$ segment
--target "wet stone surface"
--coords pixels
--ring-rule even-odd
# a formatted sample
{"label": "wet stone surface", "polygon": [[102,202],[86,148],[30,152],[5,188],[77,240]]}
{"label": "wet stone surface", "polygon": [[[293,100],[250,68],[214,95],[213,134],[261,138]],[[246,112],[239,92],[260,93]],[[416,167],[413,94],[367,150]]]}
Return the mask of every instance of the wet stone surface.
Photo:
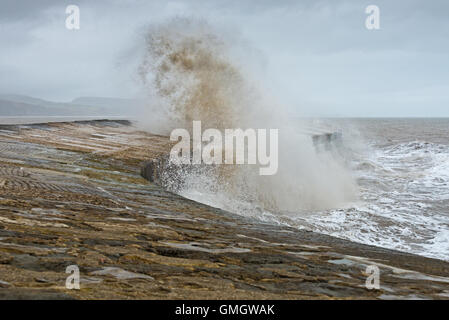
{"label": "wet stone surface", "polygon": [[[93,121],[25,126],[0,126],[0,299],[7,299],[235,299],[387,299],[404,298],[449,299],[449,263],[394,251],[354,243],[310,232],[260,223],[188,200],[167,191],[140,176],[143,164],[166,155],[170,147],[168,138],[141,132],[125,121]],[[365,286],[367,265],[376,264],[380,270],[380,290],[368,290]],[[80,290],[65,289],[68,265],[78,265],[81,277]]]}

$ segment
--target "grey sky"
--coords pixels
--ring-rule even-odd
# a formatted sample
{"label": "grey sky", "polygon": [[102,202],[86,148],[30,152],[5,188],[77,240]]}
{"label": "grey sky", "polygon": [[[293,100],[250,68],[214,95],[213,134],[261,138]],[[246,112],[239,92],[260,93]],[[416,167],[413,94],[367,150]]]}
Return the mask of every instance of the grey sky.
{"label": "grey sky", "polygon": [[[134,0],[122,1],[1,0],[0,8],[0,93],[16,93],[56,100],[68,100],[80,96],[110,96],[133,97],[141,92],[135,77],[135,69],[139,59],[139,49],[143,46],[142,34],[145,25],[162,21],[175,15],[201,17],[214,24],[240,32],[250,45],[262,54],[266,74],[273,92],[280,101],[302,114],[333,116],[449,116],[449,1],[443,0],[426,2],[417,0],[401,1],[360,0],[344,1],[298,1],[150,1]],[[70,4],[79,5],[81,12],[81,30],[71,32],[65,28],[65,7]],[[370,31],[365,28],[365,7],[371,4],[380,6],[380,30]]]}

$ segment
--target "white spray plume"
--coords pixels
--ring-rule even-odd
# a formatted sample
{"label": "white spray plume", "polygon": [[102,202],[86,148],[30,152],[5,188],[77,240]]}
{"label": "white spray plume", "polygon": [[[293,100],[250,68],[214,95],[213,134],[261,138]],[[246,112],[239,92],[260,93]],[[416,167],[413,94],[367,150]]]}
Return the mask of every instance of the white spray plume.
{"label": "white spray plume", "polygon": [[143,122],[149,131],[168,134],[175,128],[191,129],[193,120],[202,120],[203,129],[210,128],[224,129],[231,128],[279,129],[279,168],[277,174],[272,176],[260,176],[257,165],[229,165],[218,170],[207,168],[198,168],[185,173],[183,187],[179,192],[189,198],[241,214],[259,215],[264,212],[303,212],[337,207],[356,198],[357,191],[355,182],[339,157],[330,152],[318,153],[310,137],[301,133],[302,120],[288,116],[287,107],[278,103],[263,85],[263,78],[254,73],[253,52],[245,58],[245,52],[248,48],[241,39],[202,20],[175,18],[163,24],[148,27],[145,42],[145,54],[138,72],[150,97],[148,120]]}

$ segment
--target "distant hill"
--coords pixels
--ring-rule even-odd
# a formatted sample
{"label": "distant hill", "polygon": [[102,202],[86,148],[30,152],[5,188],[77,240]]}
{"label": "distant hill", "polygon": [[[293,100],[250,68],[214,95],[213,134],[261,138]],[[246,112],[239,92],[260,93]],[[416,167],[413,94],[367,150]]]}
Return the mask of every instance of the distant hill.
{"label": "distant hill", "polygon": [[75,99],[71,102],[72,104],[83,105],[102,107],[107,108],[118,109],[142,106],[144,103],[144,101],[135,99],[116,98],[96,97],[81,97]]}
{"label": "distant hill", "polygon": [[11,94],[0,94],[0,99],[10,101],[36,105],[47,105],[53,103],[42,99],[32,97],[23,95]]}
{"label": "distant hill", "polygon": [[143,101],[130,99],[95,97],[83,97],[74,99],[72,102],[55,102],[22,95],[8,94],[0,94],[0,117],[3,116],[111,116],[132,115],[135,111],[143,105]]}
{"label": "distant hill", "polygon": [[65,116],[72,115],[68,111],[59,108],[40,106],[32,104],[27,103],[10,101],[1,99],[0,102],[0,116],[39,116],[43,115],[47,116],[52,115]]}

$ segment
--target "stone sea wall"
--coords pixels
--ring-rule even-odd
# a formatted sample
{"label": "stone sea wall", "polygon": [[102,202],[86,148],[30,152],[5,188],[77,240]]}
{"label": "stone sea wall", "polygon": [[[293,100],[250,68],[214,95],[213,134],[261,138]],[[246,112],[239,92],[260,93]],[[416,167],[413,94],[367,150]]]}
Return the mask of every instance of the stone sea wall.
{"label": "stone sea wall", "polygon": [[[161,172],[155,164],[170,151],[169,138],[140,131],[129,123],[110,121],[82,122],[0,127],[0,299],[55,299],[337,299],[379,299],[414,298],[447,299],[449,295],[449,263],[442,261],[356,243],[301,230],[261,223],[192,201],[165,190],[157,184]],[[370,290],[365,287],[368,265],[377,265],[380,270],[380,290]],[[66,267],[75,265],[80,269],[80,291],[66,288]]]}

